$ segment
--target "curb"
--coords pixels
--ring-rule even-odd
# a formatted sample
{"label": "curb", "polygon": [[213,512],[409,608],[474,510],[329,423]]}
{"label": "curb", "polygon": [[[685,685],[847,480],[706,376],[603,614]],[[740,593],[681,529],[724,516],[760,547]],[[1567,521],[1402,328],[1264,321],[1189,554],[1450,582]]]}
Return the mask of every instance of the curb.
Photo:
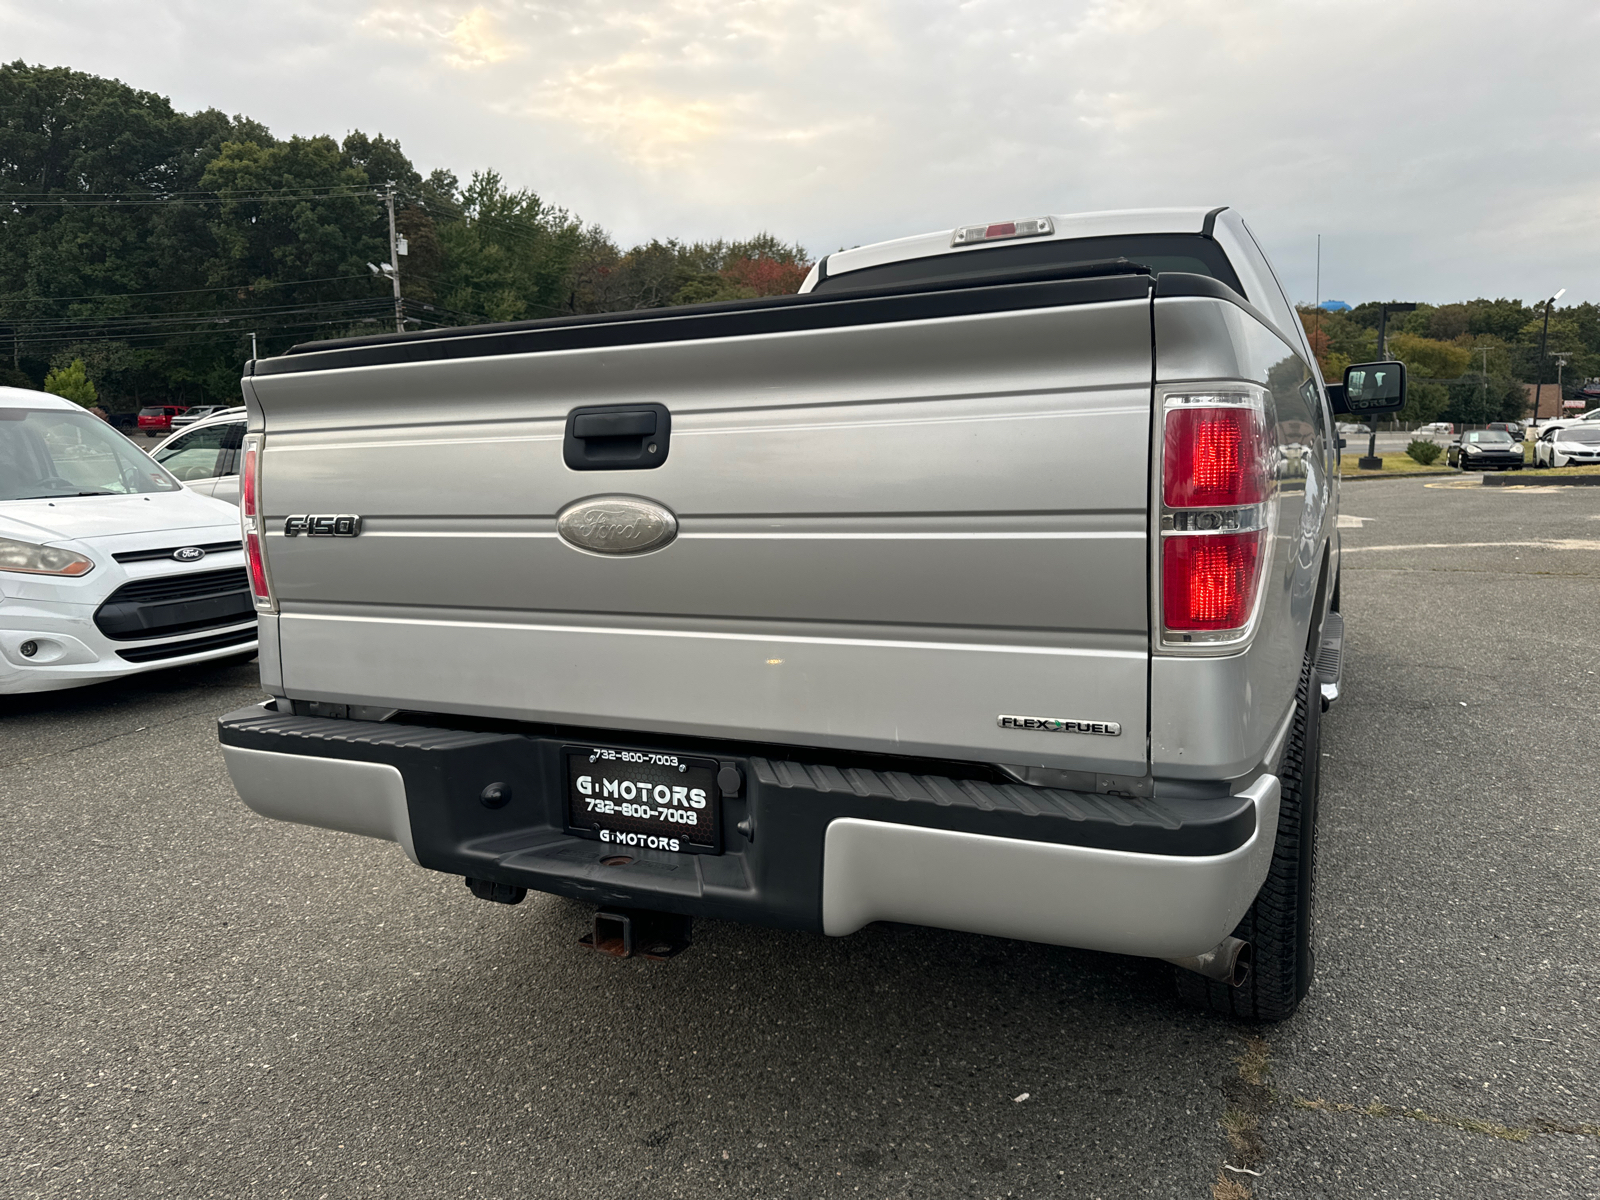
{"label": "curb", "polygon": [[1535,472],[1530,478],[1521,478],[1509,476],[1505,474],[1485,475],[1482,481],[1483,486],[1500,487],[1537,486],[1600,486],[1600,474],[1576,476],[1543,476]]}
{"label": "curb", "polygon": [[1443,478],[1465,474],[1459,470],[1435,471],[1426,471],[1364,472],[1340,475],[1341,483],[1359,479],[1397,479],[1420,478]]}

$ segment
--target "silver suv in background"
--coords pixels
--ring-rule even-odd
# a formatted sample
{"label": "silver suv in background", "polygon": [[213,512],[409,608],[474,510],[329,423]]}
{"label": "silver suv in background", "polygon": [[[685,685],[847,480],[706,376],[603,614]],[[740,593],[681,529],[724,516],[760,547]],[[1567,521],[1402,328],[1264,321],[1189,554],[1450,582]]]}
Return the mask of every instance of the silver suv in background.
{"label": "silver suv in background", "polygon": [[246,428],[246,411],[243,407],[223,408],[218,406],[212,414],[167,438],[151,451],[151,457],[191,490],[235,504],[239,504],[239,474],[241,467],[241,449]]}

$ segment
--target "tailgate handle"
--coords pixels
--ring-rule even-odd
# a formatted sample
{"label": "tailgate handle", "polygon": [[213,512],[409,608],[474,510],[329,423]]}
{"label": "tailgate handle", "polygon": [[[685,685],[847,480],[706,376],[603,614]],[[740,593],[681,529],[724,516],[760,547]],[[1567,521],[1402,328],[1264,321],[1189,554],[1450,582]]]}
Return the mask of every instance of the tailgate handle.
{"label": "tailgate handle", "polygon": [[574,423],[575,438],[582,439],[613,437],[636,437],[656,433],[657,417],[653,411],[627,411],[606,413],[587,413],[577,417]]}
{"label": "tailgate handle", "polygon": [[569,412],[563,447],[564,462],[572,470],[622,470],[655,468],[666,460],[669,448],[671,417],[666,407],[657,403],[578,408]]}

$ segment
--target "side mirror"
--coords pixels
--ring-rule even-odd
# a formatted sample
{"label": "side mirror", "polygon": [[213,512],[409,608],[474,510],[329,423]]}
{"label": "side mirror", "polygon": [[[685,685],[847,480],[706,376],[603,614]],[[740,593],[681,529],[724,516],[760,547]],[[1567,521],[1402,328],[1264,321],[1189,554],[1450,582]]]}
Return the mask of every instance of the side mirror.
{"label": "side mirror", "polygon": [[1350,411],[1346,397],[1346,390],[1343,383],[1337,384],[1327,384],[1325,388],[1332,411],[1337,415],[1347,415]]}
{"label": "side mirror", "polygon": [[1373,415],[1399,411],[1404,407],[1407,387],[1405,366],[1398,362],[1382,362],[1349,366],[1344,373],[1344,399],[1348,411],[1355,415]]}

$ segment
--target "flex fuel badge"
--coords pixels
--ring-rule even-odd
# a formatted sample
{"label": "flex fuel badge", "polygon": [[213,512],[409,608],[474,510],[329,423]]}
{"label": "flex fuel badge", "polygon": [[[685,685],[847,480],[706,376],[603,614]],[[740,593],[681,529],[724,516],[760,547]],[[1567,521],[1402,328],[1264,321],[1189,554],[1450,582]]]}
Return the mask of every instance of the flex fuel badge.
{"label": "flex fuel badge", "polygon": [[999,727],[1006,729],[1087,734],[1107,736],[1121,736],[1121,725],[1117,722],[1011,715],[1001,715],[996,719]]}

